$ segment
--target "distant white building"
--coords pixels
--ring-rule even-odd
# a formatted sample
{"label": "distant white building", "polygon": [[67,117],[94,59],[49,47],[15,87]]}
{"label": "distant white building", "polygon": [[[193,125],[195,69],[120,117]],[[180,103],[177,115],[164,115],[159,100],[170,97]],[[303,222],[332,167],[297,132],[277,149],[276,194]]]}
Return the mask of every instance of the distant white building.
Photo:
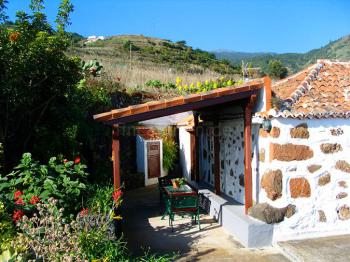
{"label": "distant white building", "polygon": [[99,40],[105,40],[105,37],[103,36],[98,36],[92,35],[94,36],[90,36],[88,37],[86,42],[84,43],[89,43],[98,41]]}

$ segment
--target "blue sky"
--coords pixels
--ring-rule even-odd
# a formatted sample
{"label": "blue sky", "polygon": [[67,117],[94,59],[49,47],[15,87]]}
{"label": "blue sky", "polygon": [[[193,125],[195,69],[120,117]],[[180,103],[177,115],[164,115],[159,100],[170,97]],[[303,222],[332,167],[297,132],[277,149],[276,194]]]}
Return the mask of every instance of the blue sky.
{"label": "blue sky", "polygon": [[[175,41],[184,40],[193,47],[209,50],[225,49],[237,51],[256,52],[303,52],[319,47],[350,33],[350,0],[344,0],[96,0],[71,0],[76,9],[72,15],[72,24],[68,29],[86,36],[95,35],[140,34],[168,39]],[[8,13],[12,19],[17,10],[26,10],[29,0],[9,0]],[[46,0],[47,13],[50,21],[54,21],[59,0]]]}

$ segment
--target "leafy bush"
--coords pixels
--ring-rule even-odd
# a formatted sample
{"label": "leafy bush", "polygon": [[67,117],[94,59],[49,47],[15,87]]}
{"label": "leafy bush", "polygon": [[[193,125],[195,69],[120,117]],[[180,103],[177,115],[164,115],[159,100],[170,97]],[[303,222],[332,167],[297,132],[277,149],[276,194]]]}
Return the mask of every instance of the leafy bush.
{"label": "leafy bush", "polygon": [[4,203],[0,201],[0,255],[5,249],[9,248],[9,243],[11,240],[15,235],[15,230],[10,216],[7,212],[5,208]]}
{"label": "leafy bush", "polygon": [[80,198],[86,187],[84,183],[86,176],[87,178],[86,166],[80,163],[80,158],[78,157],[73,161],[63,160],[59,160],[55,157],[50,158],[48,165],[41,165],[37,162],[33,160],[30,153],[24,153],[19,165],[9,174],[5,176],[0,176],[0,191],[2,196],[6,199],[9,210],[14,210],[14,216],[22,217],[24,211],[29,214],[34,211],[34,206],[39,200],[44,202],[51,197],[58,199],[59,206],[65,208],[67,213],[77,211],[80,207]]}
{"label": "leafy bush", "polygon": [[288,74],[288,70],[287,68],[283,66],[282,62],[278,60],[270,60],[268,66],[268,73],[270,77],[276,79],[280,79],[285,78]]}
{"label": "leafy bush", "polygon": [[145,85],[148,87],[157,88],[162,88],[166,90],[169,89],[175,89],[176,87],[176,85],[175,84],[171,82],[163,83],[161,81],[157,80],[151,80],[147,81]]}
{"label": "leafy bush", "polygon": [[177,152],[178,148],[177,145],[174,140],[170,138],[167,136],[163,136],[163,168],[168,171],[172,169],[174,167],[176,159],[177,159]]}
{"label": "leafy bush", "polygon": [[177,86],[179,92],[187,94],[192,93],[198,93],[210,91],[219,88],[237,85],[242,84],[242,81],[236,81],[232,79],[227,79],[223,77],[222,77],[215,81],[211,80],[211,81],[207,80],[204,82],[200,82],[188,84],[183,84],[181,78],[177,77],[176,80],[176,88]]}

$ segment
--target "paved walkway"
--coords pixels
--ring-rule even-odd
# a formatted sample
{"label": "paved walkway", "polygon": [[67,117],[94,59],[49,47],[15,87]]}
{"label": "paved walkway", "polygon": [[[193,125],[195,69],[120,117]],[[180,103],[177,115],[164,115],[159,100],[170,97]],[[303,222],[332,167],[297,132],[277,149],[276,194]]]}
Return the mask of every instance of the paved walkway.
{"label": "paved walkway", "polygon": [[346,236],[340,236],[321,238],[303,240],[282,242],[278,243],[278,244],[284,252],[290,258],[294,261],[299,262],[350,262],[350,236],[348,235]]}
{"label": "paved walkway", "polygon": [[202,230],[200,232],[197,226],[191,224],[190,218],[185,218],[175,221],[174,232],[171,231],[167,220],[161,220],[158,191],[156,186],[144,188],[138,189],[126,193],[124,205],[123,223],[123,227],[130,251],[135,255],[143,254],[142,249],[146,250],[149,249],[160,254],[165,253],[175,253],[179,254],[177,261],[229,261],[250,262],[254,261],[269,262],[284,262],[289,260],[283,256],[274,248],[262,249],[247,249],[243,247],[231,237],[214,221],[205,215],[201,215]]}

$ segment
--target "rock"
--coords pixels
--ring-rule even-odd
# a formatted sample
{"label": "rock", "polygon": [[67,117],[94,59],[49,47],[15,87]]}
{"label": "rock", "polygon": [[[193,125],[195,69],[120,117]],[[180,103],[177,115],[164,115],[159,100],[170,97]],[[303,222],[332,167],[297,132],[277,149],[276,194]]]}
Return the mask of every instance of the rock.
{"label": "rock", "polygon": [[336,199],[342,199],[347,197],[349,195],[345,192],[340,192],[336,197]]}
{"label": "rock", "polygon": [[322,223],[327,222],[327,219],[325,214],[323,210],[318,210],[319,220],[319,222],[324,222]]}
{"label": "rock", "polygon": [[310,185],[307,179],[303,178],[294,178],[290,179],[290,190],[291,196],[292,198],[305,197],[310,197],[311,193],[311,190]]}
{"label": "rock", "polygon": [[338,129],[331,129],[331,135],[334,136],[339,136],[343,134],[345,132],[340,128],[336,128]]}
{"label": "rock", "polygon": [[320,169],[322,166],[320,165],[312,164],[314,165],[309,165],[308,167],[308,171],[311,173],[313,173]]}
{"label": "rock", "polygon": [[350,208],[346,205],[341,206],[338,210],[337,209],[339,219],[344,220],[346,220],[350,219]]}
{"label": "rock", "polygon": [[286,209],[285,217],[289,218],[295,214],[296,212],[296,207],[295,205],[291,205],[291,204],[287,206],[287,211]]}
{"label": "rock", "polygon": [[282,171],[278,169],[279,170],[271,170],[266,172],[263,176],[261,182],[261,187],[266,191],[267,195],[271,200],[275,200],[280,197],[281,197],[282,189]]}
{"label": "rock", "polygon": [[340,187],[347,188],[347,184],[346,181],[339,181],[338,184]]}
{"label": "rock", "polygon": [[320,147],[321,151],[326,154],[336,153],[337,152],[342,151],[342,146],[340,144],[336,143],[332,144],[333,143],[323,143],[325,144],[321,144]]}
{"label": "rock", "polygon": [[270,132],[270,136],[274,138],[278,138],[280,135],[280,128],[276,127],[272,127],[271,131]]}
{"label": "rock", "polygon": [[292,138],[298,138],[307,139],[309,138],[309,134],[308,127],[306,123],[303,123],[297,126],[298,127],[293,128],[290,130],[290,134]]}
{"label": "rock", "polygon": [[243,187],[245,186],[244,180],[244,176],[245,175],[241,174],[239,176],[239,185]]}
{"label": "rock", "polygon": [[287,144],[279,144],[271,143],[270,146],[270,152],[271,160],[276,159],[276,160],[285,161],[291,161],[298,160],[296,161],[306,160],[312,158],[314,154],[313,155],[313,151],[309,146],[303,145],[297,145],[289,143]]}
{"label": "rock", "polygon": [[318,181],[318,185],[321,186],[323,186],[327,184],[331,181],[331,176],[328,172],[325,174],[320,177],[319,177]]}
{"label": "rock", "polygon": [[343,160],[340,160],[336,162],[336,165],[335,168],[347,173],[350,173],[350,165],[347,161]]}
{"label": "rock", "polygon": [[277,208],[273,207],[267,203],[259,203],[250,208],[248,212],[249,215],[268,224],[277,223],[283,221],[285,216],[288,210],[288,215],[292,216],[295,212],[295,206],[291,205],[286,206],[288,207],[281,208]]}
{"label": "rock", "polygon": [[259,161],[261,162],[265,162],[265,149],[263,148],[262,147],[259,151]]}

